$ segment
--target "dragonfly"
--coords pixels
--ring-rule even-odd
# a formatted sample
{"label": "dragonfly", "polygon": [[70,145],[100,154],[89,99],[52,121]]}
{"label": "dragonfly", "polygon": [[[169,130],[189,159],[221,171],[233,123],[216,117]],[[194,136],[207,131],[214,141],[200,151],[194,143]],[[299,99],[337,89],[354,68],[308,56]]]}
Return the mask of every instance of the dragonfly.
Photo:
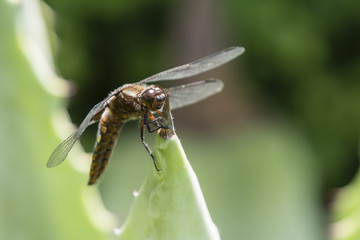
{"label": "dragonfly", "polygon": [[128,121],[136,119],[140,119],[140,138],[145,148],[152,158],[155,168],[159,171],[151,151],[144,139],[145,126],[149,132],[153,132],[163,127],[161,120],[162,109],[166,98],[169,95],[171,111],[200,101],[212,95],[221,91],[223,87],[223,81],[216,79],[208,79],[165,89],[158,85],[150,84],[155,82],[177,80],[193,76],[210,70],[220,66],[232,60],[240,55],[244,52],[245,48],[236,46],[229,48],[192,62],[153,75],[138,82],[121,86],[113,91],[103,100],[94,106],[90,111],[77,129],[54,149],[47,163],[48,168],[56,167],[63,162],[74,145],[89,125],[99,122],[98,132],[95,146],[92,157],[88,185],[92,185],[96,183],[104,171],[110,158],[120,132],[124,124]]}

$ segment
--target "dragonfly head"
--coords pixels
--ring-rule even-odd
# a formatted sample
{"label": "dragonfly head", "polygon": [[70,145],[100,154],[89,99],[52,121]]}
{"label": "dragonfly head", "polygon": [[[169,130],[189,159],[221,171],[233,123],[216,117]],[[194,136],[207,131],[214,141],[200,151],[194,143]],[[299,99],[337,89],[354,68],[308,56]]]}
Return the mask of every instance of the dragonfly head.
{"label": "dragonfly head", "polygon": [[152,111],[155,111],[160,109],[163,105],[165,101],[166,97],[166,95],[164,89],[158,86],[153,86],[155,87],[150,87],[144,91],[141,95],[141,104],[148,109]]}

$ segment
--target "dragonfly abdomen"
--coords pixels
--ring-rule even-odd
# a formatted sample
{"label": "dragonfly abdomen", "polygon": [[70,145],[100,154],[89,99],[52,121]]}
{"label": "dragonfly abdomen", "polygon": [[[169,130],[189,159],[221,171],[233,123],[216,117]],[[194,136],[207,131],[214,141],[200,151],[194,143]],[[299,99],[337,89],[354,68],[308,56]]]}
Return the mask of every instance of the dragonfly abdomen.
{"label": "dragonfly abdomen", "polygon": [[90,185],[94,184],[103,172],[111,156],[112,152],[117,140],[117,138],[123,124],[121,120],[114,111],[107,107],[102,115],[100,120],[97,140],[94,152],[92,157],[92,161],[90,173],[90,178],[88,184]]}

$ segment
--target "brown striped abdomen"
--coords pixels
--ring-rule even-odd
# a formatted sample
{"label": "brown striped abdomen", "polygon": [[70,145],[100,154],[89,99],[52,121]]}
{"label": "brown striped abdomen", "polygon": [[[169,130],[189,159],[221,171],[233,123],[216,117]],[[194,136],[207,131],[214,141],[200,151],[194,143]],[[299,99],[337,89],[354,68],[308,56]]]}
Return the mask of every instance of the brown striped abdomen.
{"label": "brown striped abdomen", "polygon": [[111,156],[112,152],[117,140],[117,138],[123,124],[121,120],[117,114],[109,108],[106,108],[100,119],[98,136],[97,141],[94,152],[92,157],[92,161],[90,173],[90,178],[88,184],[91,185],[96,182],[103,172]]}

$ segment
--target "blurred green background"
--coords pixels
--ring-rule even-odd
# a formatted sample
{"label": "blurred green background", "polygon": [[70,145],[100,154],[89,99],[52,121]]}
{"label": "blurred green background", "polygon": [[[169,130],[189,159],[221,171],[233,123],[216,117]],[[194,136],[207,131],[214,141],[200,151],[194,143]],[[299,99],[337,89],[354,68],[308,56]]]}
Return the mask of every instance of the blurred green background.
{"label": "blurred green background", "polygon": [[[359,203],[357,180],[344,190],[337,190],[351,182],[358,169],[358,143],[360,120],[360,1],[218,1],[212,0],[184,1],[46,0],[42,8],[50,34],[56,72],[71,82],[69,97],[56,97],[38,81],[33,66],[38,60],[29,60],[20,47],[21,37],[36,23],[35,18],[41,16],[40,12],[32,11],[34,19],[28,18],[29,28],[21,28],[25,8],[21,2],[0,0],[0,100],[0,239],[109,239],[114,225],[121,226],[125,219],[132,201],[132,191],[138,190],[147,173],[153,166],[150,158],[141,144],[137,122],[127,124],[120,136],[114,155],[98,187],[86,187],[89,156],[72,153],[66,163],[55,169],[46,169],[45,164],[53,149],[70,130],[59,127],[60,123],[67,121],[63,108],[68,107],[72,123],[79,125],[89,110],[112,90],[124,84],[138,81],[155,73],[199,58],[234,45],[244,46],[247,50],[243,56],[218,69],[180,83],[213,77],[222,79],[226,85],[223,92],[203,102],[174,112],[176,129],[189,159],[198,177],[213,220],[219,229],[222,239],[285,239],[359,239]],[[96,129],[94,125],[80,140],[87,152],[91,152],[95,141]],[[76,167],[80,155],[86,167]],[[64,82],[53,90],[61,95]],[[101,207],[100,195],[105,206],[114,216]],[[152,134],[145,137],[152,143]],[[171,82],[164,85],[169,86],[177,83]],[[61,137],[54,133],[61,131]]]}

